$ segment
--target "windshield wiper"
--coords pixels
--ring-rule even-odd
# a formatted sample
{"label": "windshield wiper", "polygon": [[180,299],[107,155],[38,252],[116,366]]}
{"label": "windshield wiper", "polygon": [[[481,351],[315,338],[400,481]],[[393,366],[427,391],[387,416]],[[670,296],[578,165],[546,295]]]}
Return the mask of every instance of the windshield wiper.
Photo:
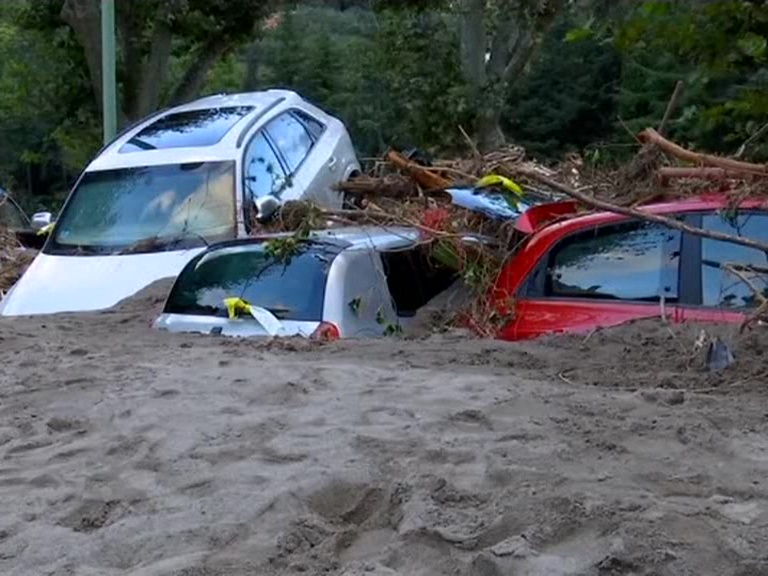
{"label": "windshield wiper", "polygon": [[207,247],[209,244],[207,240],[198,234],[188,232],[184,232],[176,235],[150,237],[138,241],[117,253],[120,255],[136,254],[160,251],[167,251],[172,250],[191,238],[197,240]]}

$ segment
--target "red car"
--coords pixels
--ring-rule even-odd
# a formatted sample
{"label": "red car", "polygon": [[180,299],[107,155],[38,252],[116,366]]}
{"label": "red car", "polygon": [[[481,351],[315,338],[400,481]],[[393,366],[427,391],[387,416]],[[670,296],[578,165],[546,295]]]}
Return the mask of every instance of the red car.
{"label": "red car", "polygon": [[[500,310],[510,313],[511,320],[500,330],[499,337],[506,340],[528,339],[549,333],[586,332],[599,327],[607,327],[638,319],[664,316],[671,321],[742,322],[758,304],[753,289],[724,267],[728,263],[768,268],[768,255],[764,252],[739,245],[695,236],[658,224],[635,220],[610,212],[597,212],[553,222],[552,217],[575,211],[573,202],[533,207],[518,220],[517,228],[530,234],[525,244],[504,268],[495,287],[494,298]],[[693,226],[742,236],[768,243],[768,201],[753,200],[742,203],[736,212],[728,212],[726,197],[714,195],[644,207],[649,212],[675,217]],[[768,296],[768,275],[750,277],[753,284]]]}

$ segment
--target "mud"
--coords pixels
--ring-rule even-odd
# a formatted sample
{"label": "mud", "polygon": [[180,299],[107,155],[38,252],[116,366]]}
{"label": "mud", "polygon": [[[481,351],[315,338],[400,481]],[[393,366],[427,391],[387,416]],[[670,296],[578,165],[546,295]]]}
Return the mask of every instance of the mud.
{"label": "mud", "polygon": [[353,576],[434,575],[768,575],[768,370],[763,353],[768,339],[762,327],[741,335],[736,327],[704,328],[732,346],[736,363],[720,373],[710,373],[696,344],[702,326],[671,327],[651,321],[593,334],[513,344],[475,340],[462,333],[321,345],[304,341],[254,342],[154,333],[148,326],[163,298],[157,287],[106,313],[0,321],[0,573],[11,575],[137,575],[162,576],[322,574]]}

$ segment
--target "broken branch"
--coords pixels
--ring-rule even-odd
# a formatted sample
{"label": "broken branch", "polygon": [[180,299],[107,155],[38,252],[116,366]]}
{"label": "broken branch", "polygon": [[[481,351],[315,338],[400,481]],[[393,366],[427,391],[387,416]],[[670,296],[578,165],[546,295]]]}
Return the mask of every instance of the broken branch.
{"label": "broken branch", "polygon": [[708,154],[699,153],[688,150],[668,140],[651,127],[638,134],[640,141],[646,144],[654,144],[665,153],[678,159],[686,162],[700,166],[710,166],[722,168],[728,170],[734,170],[759,175],[768,176],[768,165],[762,165],[724,158]]}
{"label": "broken branch", "polygon": [[746,237],[736,236],[716,231],[708,230],[692,226],[669,217],[649,212],[641,209],[617,205],[588,195],[556,181],[533,170],[519,169],[517,173],[537,180],[590,207],[638,219],[661,224],[671,228],[697,236],[736,244],[755,249],[768,253],[768,244],[750,239]]}

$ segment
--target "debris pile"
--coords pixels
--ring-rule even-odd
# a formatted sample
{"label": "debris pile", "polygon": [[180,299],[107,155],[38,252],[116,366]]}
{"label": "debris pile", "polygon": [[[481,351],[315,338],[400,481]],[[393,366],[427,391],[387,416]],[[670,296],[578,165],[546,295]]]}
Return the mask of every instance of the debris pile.
{"label": "debris pile", "polygon": [[[503,197],[514,211],[533,196],[540,202],[566,199],[575,201],[585,210],[612,211],[632,218],[654,221],[686,232],[768,251],[768,245],[750,239],[712,232],[686,225],[675,219],[649,213],[642,208],[651,202],[696,196],[706,192],[724,194],[729,200],[729,206],[736,210],[745,199],[768,195],[768,167],[739,160],[689,151],[667,139],[650,127],[637,136],[640,151],[632,161],[616,170],[592,170],[576,155],[569,156],[557,166],[549,167],[528,159],[523,148],[511,147],[483,156],[475,148],[469,157],[455,160],[433,160],[417,153],[389,152],[372,166],[368,173],[338,185],[348,200],[349,209],[332,211],[299,202],[285,204],[273,222],[266,226],[267,231],[294,231],[301,236],[314,229],[361,224],[414,227],[422,231],[424,240],[432,249],[431,254],[442,263],[450,263],[473,290],[476,298],[469,311],[464,310],[461,316],[483,335],[492,335],[505,313],[490,302],[490,294],[503,264],[521,245],[526,237],[515,230],[512,219],[497,219],[456,204],[450,192],[457,188],[468,188]],[[734,276],[740,280],[766,272],[736,266]],[[768,314],[768,301],[760,293],[758,316]]]}
{"label": "debris pile", "polygon": [[0,299],[10,289],[27,268],[34,258],[37,252],[22,246],[17,239],[14,233],[0,226]]}

